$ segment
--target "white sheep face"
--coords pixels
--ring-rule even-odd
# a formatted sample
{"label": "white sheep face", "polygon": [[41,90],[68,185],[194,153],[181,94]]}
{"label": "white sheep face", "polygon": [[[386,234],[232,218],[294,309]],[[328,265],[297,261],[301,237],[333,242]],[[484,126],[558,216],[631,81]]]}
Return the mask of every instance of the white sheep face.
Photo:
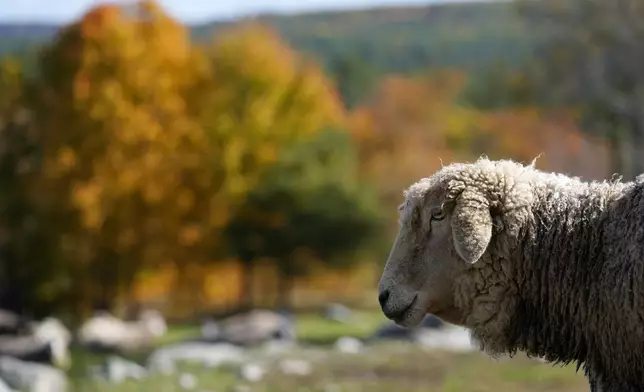
{"label": "white sheep face", "polygon": [[[461,317],[454,305],[452,285],[453,277],[462,261],[460,261],[452,242],[452,229],[450,220],[451,206],[443,203],[440,196],[442,192],[440,184],[436,184],[425,193],[411,190],[407,192],[405,201],[400,208],[399,232],[391,251],[379,284],[381,306],[385,315],[401,326],[410,327],[417,326],[428,312],[451,322],[458,323]],[[421,181],[426,186],[429,178]]]}
{"label": "white sheep face", "polygon": [[440,171],[431,177],[420,180],[405,191],[405,201],[400,208],[400,229],[391,251],[379,284],[379,300],[384,314],[402,327],[416,327],[428,312],[450,323],[463,325],[466,317],[455,304],[454,291],[454,281],[457,276],[480,259],[488,246],[492,235],[492,218],[485,196],[464,186],[463,182],[454,175],[463,166],[454,165]]}

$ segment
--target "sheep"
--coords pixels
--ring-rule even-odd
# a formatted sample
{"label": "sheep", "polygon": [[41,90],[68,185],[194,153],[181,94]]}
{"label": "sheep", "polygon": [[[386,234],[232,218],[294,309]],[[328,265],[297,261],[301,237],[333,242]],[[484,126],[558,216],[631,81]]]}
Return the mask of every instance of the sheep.
{"label": "sheep", "polygon": [[155,339],[165,334],[167,330],[167,326],[162,316],[158,313],[154,311],[149,310],[141,313],[138,320],[133,322],[127,322],[115,317],[108,313],[102,313],[98,314],[83,324],[77,333],[77,342],[81,345],[93,351],[104,352],[130,352],[143,350],[152,348]]}
{"label": "sheep", "polygon": [[585,182],[577,178],[535,169],[535,162],[525,165],[509,160],[492,161],[484,157],[473,163],[457,163],[444,166],[430,177],[419,180],[404,191],[405,201],[400,207],[399,230],[378,284],[380,305],[384,315],[402,327],[415,328],[427,313],[468,329],[479,349],[494,357],[522,352],[558,364],[576,363],[578,372],[582,366],[592,392],[639,391],[644,388],[644,285],[644,177],[628,182],[618,180]]}

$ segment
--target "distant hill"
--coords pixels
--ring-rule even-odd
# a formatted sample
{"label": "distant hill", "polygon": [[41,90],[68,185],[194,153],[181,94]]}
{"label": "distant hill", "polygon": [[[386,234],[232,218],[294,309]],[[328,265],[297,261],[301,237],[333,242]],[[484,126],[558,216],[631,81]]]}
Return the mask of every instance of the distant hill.
{"label": "distant hill", "polygon": [[[326,62],[338,55],[356,54],[381,70],[391,72],[408,72],[419,68],[448,66],[477,70],[481,65],[498,60],[515,65],[530,49],[530,36],[516,16],[511,1],[440,4],[419,7],[383,8],[343,12],[325,12],[285,16],[264,16],[257,18],[274,25],[295,48],[311,53]],[[194,28],[193,32],[197,39],[208,35],[222,25],[215,23]]]}
{"label": "distant hill", "polygon": [[[326,63],[331,57],[347,54],[355,54],[384,71],[407,71],[430,66],[454,66],[475,69],[483,63],[499,59],[511,63],[516,62],[529,48],[529,36],[514,16],[511,1],[440,4],[415,7],[379,8],[354,11],[310,13],[284,16],[276,15],[264,15],[254,18],[270,23],[297,49],[311,53]],[[36,24],[0,24],[0,54],[23,50],[28,46],[46,43],[55,35],[59,26]],[[194,37],[200,41],[231,22],[215,22],[192,27]]]}
{"label": "distant hill", "polygon": [[20,51],[24,50],[27,46],[37,45],[51,40],[59,29],[57,25],[33,24],[7,24],[0,23],[0,55],[9,52]]}
{"label": "distant hill", "polygon": [[[533,36],[520,22],[515,13],[513,2],[500,0],[491,2],[445,3],[410,7],[387,7],[347,11],[307,13],[292,15],[262,15],[252,18],[272,25],[296,49],[312,56],[322,63],[336,80],[348,105],[358,102],[368,95],[379,75],[386,73],[412,73],[433,68],[459,68],[486,79],[489,65],[501,62],[505,66],[513,67],[520,64],[532,48]],[[38,24],[0,24],[0,55],[11,53],[22,57],[31,71],[37,47],[50,41],[59,30],[59,26]],[[204,41],[233,22],[215,21],[209,24],[190,26],[195,41]]]}

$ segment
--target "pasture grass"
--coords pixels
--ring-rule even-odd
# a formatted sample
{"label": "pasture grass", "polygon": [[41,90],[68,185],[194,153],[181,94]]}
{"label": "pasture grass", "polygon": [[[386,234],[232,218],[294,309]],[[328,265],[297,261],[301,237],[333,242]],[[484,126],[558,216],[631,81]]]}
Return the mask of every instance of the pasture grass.
{"label": "pasture grass", "polygon": [[[116,386],[100,381],[92,381],[82,376],[83,367],[89,362],[96,363],[102,358],[75,351],[74,382],[74,391],[101,392],[166,392],[183,391],[179,381],[182,376],[195,377],[197,384],[193,390],[203,392],[387,392],[401,391],[418,392],[436,391],[441,392],[575,392],[588,391],[588,386],[582,374],[575,372],[574,366],[553,366],[519,355],[514,358],[492,359],[481,353],[454,353],[443,351],[422,349],[409,344],[392,342],[370,346],[364,354],[342,354],[331,349],[311,348],[319,355],[312,355],[306,350],[296,351],[284,357],[305,359],[313,363],[313,372],[307,376],[286,375],[278,369],[280,357],[268,362],[266,377],[255,383],[239,381],[234,369],[224,368],[214,370],[192,365],[180,366],[180,372],[170,375],[155,375],[142,381],[127,381]],[[314,314],[306,314],[298,317],[296,327],[300,338],[313,343],[330,343],[342,336],[366,337],[384,320],[378,312],[357,312],[355,320],[348,324],[332,322]],[[162,344],[199,335],[196,326],[174,326],[163,340]]]}

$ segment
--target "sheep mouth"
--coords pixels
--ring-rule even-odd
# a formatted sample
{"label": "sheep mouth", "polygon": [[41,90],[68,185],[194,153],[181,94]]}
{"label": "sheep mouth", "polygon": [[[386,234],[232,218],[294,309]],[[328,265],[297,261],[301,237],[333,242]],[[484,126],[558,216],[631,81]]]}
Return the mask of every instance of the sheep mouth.
{"label": "sheep mouth", "polygon": [[415,295],[413,299],[407,307],[401,312],[400,316],[393,318],[394,323],[402,327],[408,327],[406,328],[414,327],[422,321],[422,317],[417,317],[420,315],[424,317],[425,312],[419,312],[418,303],[418,295]]}

